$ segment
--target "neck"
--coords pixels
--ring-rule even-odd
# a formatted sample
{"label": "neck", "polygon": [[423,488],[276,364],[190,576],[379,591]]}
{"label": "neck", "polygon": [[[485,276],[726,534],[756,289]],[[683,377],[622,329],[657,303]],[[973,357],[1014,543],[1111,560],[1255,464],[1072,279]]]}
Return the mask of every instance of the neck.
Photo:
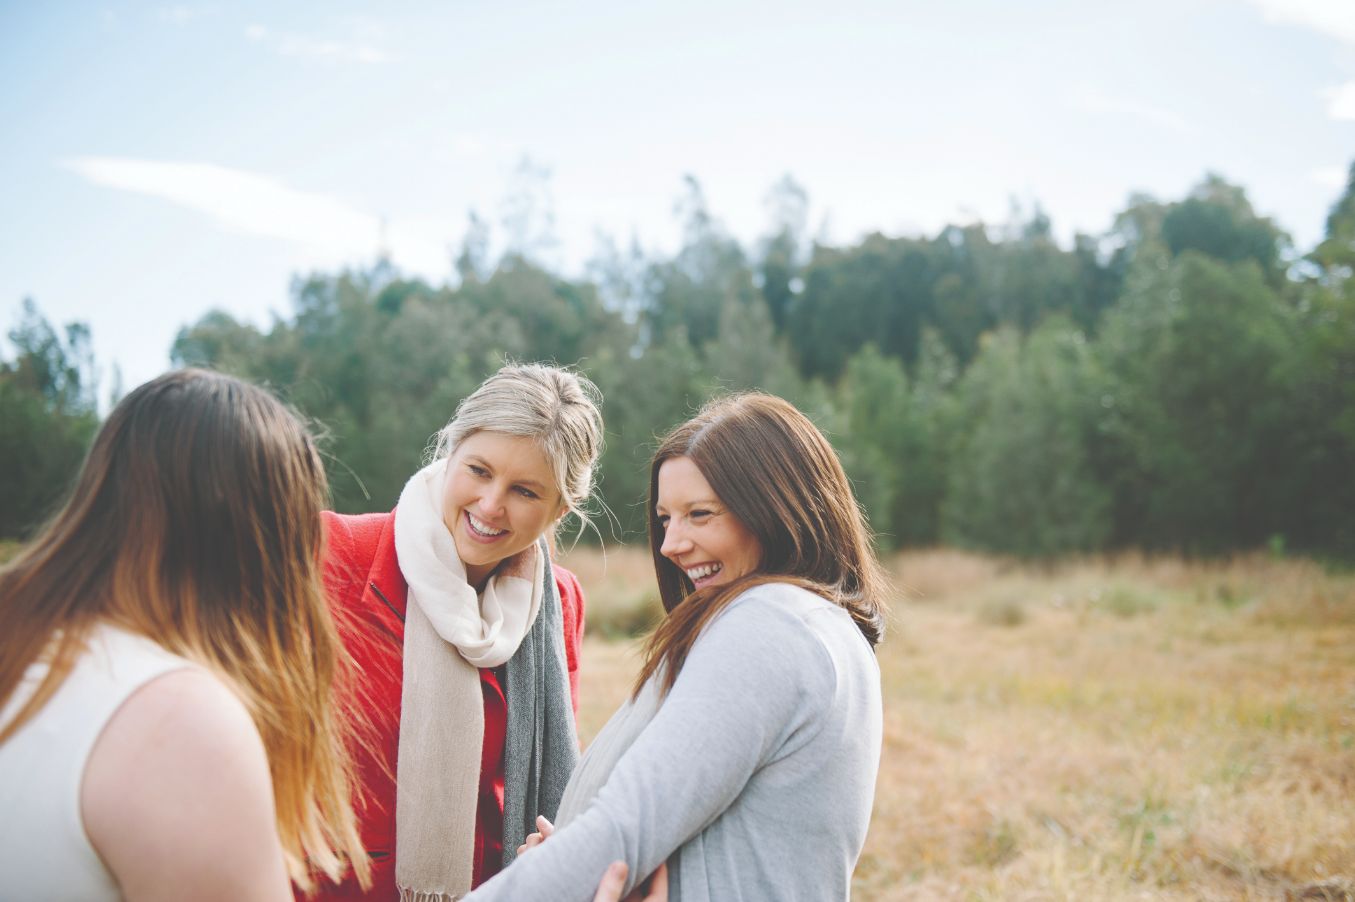
{"label": "neck", "polygon": [[467,581],[478,594],[483,591],[491,575],[497,567],[499,562],[489,564],[477,565],[465,565]]}

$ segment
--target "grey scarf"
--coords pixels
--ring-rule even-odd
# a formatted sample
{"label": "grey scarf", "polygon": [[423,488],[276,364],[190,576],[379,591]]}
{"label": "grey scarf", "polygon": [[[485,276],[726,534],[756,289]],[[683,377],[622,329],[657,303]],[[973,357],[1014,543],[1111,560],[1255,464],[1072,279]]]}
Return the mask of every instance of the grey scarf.
{"label": "grey scarf", "polygon": [[573,714],[563,642],[561,602],[545,547],[539,548],[545,559],[542,605],[538,617],[519,648],[505,666],[504,690],[507,701],[507,722],[504,759],[505,785],[503,863],[506,867],[516,856],[516,849],[535,828],[534,819],[539,813],[554,820],[570,775],[578,760],[578,741]]}

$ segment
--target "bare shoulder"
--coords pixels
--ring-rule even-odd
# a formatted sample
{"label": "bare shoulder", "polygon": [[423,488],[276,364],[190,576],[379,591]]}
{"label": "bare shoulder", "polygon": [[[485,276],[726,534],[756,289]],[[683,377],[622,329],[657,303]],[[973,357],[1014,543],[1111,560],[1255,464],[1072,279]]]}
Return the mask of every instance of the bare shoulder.
{"label": "bare shoulder", "polygon": [[129,899],[191,898],[290,898],[290,892],[276,826],[271,779],[264,746],[245,706],[220,680],[198,669],[181,669],[160,676],[138,689],[111,718],[91,751],[81,789],[81,811],[90,840]]}

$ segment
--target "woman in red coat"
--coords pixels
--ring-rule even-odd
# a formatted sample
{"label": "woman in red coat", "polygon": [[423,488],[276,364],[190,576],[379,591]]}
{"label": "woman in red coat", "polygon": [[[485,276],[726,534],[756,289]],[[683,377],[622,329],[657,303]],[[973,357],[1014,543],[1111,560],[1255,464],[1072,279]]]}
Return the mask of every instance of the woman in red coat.
{"label": "woman in red coat", "polygon": [[603,437],[596,390],[587,380],[554,366],[506,366],[461,403],[453,420],[440,432],[433,462],[411,478],[392,513],[355,516],[327,514],[326,580],[346,647],[358,665],[359,680],[348,692],[355,715],[369,726],[367,747],[355,753],[362,837],[372,861],[373,888],[365,894],[354,880],[321,888],[320,899],[458,898],[500,870],[533,829],[536,815],[553,817],[576,759],[577,661],[583,626],[583,597],[574,575],[551,563],[546,537],[568,512],[583,515]]}

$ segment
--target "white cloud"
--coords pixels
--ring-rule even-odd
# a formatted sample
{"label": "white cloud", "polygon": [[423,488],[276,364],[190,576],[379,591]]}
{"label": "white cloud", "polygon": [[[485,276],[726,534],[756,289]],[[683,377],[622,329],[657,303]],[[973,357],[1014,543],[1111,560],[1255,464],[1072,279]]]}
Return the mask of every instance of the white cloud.
{"label": "white cloud", "polygon": [[1154,126],[1191,135],[1197,131],[1185,118],[1173,111],[1129,98],[1114,97],[1105,93],[1099,86],[1084,83],[1070,96],[1073,106],[1086,112],[1127,117],[1149,123]]}
{"label": "white cloud", "polygon": [[281,55],[285,56],[339,62],[353,62],[369,64],[388,62],[389,58],[385,52],[369,45],[301,35],[275,33],[263,25],[251,24],[245,30],[246,37],[255,42],[268,45]]}
{"label": "white cloud", "polygon": [[1335,87],[1327,89],[1324,93],[1328,101],[1327,114],[1331,119],[1355,121],[1355,80]]}
{"label": "white cloud", "polygon": [[450,224],[435,222],[384,223],[380,217],[360,211],[333,197],[296,190],[265,176],[209,164],[154,161],[122,158],[82,157],[64,161],[63,165],[95,184],[159,198],[204,214],[230,231],[288,241],[308,251],[306,260],[329,265],[370,261],[384,244],[396,264],[432,278],[447,274]]}
{"label": "white cloud", "polygon": [[1255,7],[1260,10],[1266,20],[1273,23],[1304,26],[1316,30],[1347,44],[1355,45],[1355,3],[1350,0],[1247,0]]}

